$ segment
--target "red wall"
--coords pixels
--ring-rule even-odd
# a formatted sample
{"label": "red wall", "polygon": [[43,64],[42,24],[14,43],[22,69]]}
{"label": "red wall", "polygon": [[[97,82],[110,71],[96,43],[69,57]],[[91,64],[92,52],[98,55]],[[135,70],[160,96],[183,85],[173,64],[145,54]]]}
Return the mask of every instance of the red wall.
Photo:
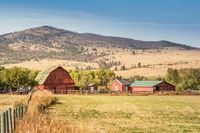
{"label": "red wall", "polygon": [[[130,92],[131,91],[127,85],[124,85],[117,80],[116,80],[112,83],[111,87],[111,91],[117,91],[115,89],[116,85],[118,87],[118,91],[123,92],[129,91]],[[126,89],[127,86],[127,91]]]}
{"label": "red wall", "polygon": [[133,87],[131,87],[133,93],[134,92],[153,92],[153,87],[143,87],[137,86],[139,87],[135,86]]}
{"label": "red wall", "polygon": [[[157,88],[158,86],[160,90],[158,91],[174,91],[175,90],[175,86],[172,85],[165,82],[163,82],[157,85]],[[152,92],[155,90],[153,89],[154,87],[150,87],[146,86],[147,87],[133,86],[135,87],[131,87],[132,92]],[[155,87],[156,88],[156,85]]]}
{"label": "red wall", "polygon": [[38,88],[38,89],[42,90],[45,89],[51,91],[55,93],[67,93],[67,90],[74,90],[74,86],[75,84],[73,80],[69,74],[68,72],[61,68],[58,68],[56,69],[50,73],[43,85],[39,85]]}
{"label": "red wall", "polygon": [[122,92],[123,92],[123,85],[117,80],[116,80],[112,83],[111,88],[112,89],[110,90],[115,91],[115,87],[117,86],[119,91]]}
{"label": "red wall", "polygon": [[172,85],[165,82],[162,82],[162,83],[158,85],[160,89],[160,91],[175,91],[175,86]]}

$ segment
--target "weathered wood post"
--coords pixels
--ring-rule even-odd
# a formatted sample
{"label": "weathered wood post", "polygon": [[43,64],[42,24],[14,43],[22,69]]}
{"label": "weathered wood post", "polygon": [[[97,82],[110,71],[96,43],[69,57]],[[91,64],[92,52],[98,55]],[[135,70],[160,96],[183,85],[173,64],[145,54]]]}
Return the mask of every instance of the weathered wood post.
{"label": "weathered wood post", "polygon": [[9,122],[9,114],[7,109],[6,112],[6,119],[7,131],[9,133],[9,125],[10,127]]}
{"label": "weathered wood post", "polygon": [[23,109],[24,105],[21,105],[21,118],[23,118],[24,108]]}
{"label": "weathered wood post", "polygon": [[19,118],[19,110],[17,105],[16,110],[16,118]]}
{"label": "weathered wood post", "polygon": [[16,127],[16,107],[13,111],[13,128],[15,131]]}
{"label": "weathered wood post", "polygon": [[6,112],[3,112],[3,133],[6,133],[7,129],[5,128],[7,127],[6,124],[7,124],[6,119]]}
{"label": "weathered wood post", "polygon": [[3,133],[3,129],[2,131],[3,127],[3,123],[2,125],[3,122],[2,117],[3,119],[2,114],[0,114],[0,132]]}
{"label": "weathered wood post", "polygon": [[4,113],[5,112],[1,113],[1,126],[0,124],[1,128],[1,133],[4,133],[5,129],[4,124]]}
{"label": "weathered wood post", "polygon": [[13,133],[13,119],[12,110],[13,109],[9,108],[9,119],[10,129],[10,133]]}
{"label": "weathered wood post", "polygon": [[1,113],[0,115],[0,133],[1,131]]}
{"label": "weathered wood post", "polygon": [[21,107],[19,105],[18,108],[19,120],[21,117]]}

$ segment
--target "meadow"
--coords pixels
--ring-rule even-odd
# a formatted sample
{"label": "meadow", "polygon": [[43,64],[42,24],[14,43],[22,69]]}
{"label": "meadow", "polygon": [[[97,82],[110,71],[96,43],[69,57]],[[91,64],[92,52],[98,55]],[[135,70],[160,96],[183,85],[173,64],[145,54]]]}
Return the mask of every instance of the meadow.
{"label": "meadow", "polygon": [[22,95],[15,95],[1,94],[0,97],[0,111],[5,110],[3,109],[8,109],[10,107],[14,107],[12,106],[16,103],[15,102],[20,100],[24,98],[26,96]]}
{"label": "meadow", "polygon": [[163,132],[167,133],[188,132],[200,132],[200,96],[76,96],[56,95],[57,103],[49,107],[48,110],[49,115],[53,118],[59,119],[61,121],[66,121],[71,126],[78,127],[84,124],[85,125],[93,130],[92,132],[113,133],[120,133],[149,132]]}

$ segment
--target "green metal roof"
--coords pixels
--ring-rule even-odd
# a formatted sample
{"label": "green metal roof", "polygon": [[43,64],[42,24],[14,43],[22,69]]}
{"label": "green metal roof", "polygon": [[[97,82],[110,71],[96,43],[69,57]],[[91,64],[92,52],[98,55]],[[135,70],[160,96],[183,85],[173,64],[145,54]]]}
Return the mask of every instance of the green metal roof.
{"label": "green metal roof", "polygon": [[161,83],[162,82],[164,81],[133,81],[135,82],[130,85],[132,88],[132,86],[136,86],[145,87],[145,86],[152,87],[157,85]]}
{"label": "green metal roof", "polygon": [[[59,66],[55,66],[51,67],[48,69],[44,71],[39,72],[35,80],[38,81],[38,84],[44,84],[44,83],[51,72],[56,69],[60,67],[61,66]],[[63,67],[61,67],[61,68],[62,68]]]}
{"label": "green metal roof", "polygon": [[121,79],[117,81],[121,82],[123,85],[131,85],[131,82],[127,80],[123,79]]}

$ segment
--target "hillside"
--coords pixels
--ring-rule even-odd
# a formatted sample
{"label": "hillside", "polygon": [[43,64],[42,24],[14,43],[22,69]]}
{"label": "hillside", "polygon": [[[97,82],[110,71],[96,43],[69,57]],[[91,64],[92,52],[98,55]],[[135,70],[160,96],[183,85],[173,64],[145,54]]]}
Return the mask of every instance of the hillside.
{"label": "hillside", "polygon": [[28,61],[33,59],[37,60],[44,59],[54,59],[71,60],[78,61],[91,62],[98,58],[110,54],[103,51],[98,53],[97,50],[103,47],[109,49],[109,48],[144,49],[164,49],[168,48],[187,49],[192,49],[192,47],[188,46],[167,41],[142,41],[126,38],[106,36],[88,33],[78,33],[66,30],[56,28],[48,26],[44,26],[40,27],[34,28],[12,33],[10,33],[0,36],[0,64],[14,63],[18,63],[24,61]]}

